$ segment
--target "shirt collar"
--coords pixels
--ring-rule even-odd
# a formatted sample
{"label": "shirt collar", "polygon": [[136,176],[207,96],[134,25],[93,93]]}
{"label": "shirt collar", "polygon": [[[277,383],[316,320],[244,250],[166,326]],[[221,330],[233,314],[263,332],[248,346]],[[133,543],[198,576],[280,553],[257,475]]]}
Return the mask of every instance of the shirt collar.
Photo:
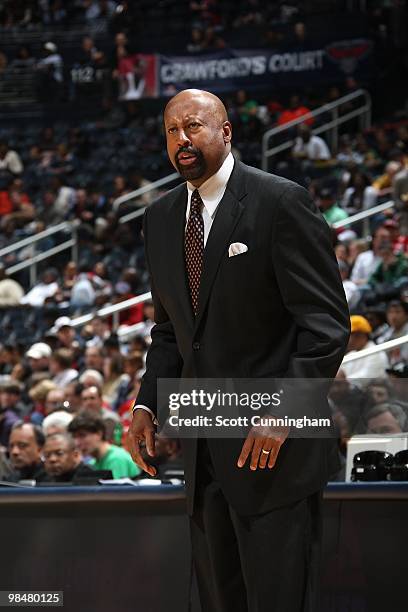
{"label": "shirt collar", "polygon": [[[217,172],[209,178],[200,186],[198,190],[209,215],[212,217],[224,193],[233,169],[235,160],[231,152],[230,152]],[[187,182],[188,196],[190,202],[192,193],[196,188],[189,182]]]}

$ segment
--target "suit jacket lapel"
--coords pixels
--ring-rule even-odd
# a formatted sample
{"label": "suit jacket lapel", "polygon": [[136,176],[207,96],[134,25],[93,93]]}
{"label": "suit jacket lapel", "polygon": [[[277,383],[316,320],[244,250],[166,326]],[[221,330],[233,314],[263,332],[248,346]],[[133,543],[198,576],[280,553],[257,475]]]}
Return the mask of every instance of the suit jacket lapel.
{"label": "suit jacket lapel", "polygon": [[184,184],[184,187],[171,205],[169,211],[167,231],[167,238],[170,242],[168,251],[170,259],[170,268],[172,271],[172,277],[170,281],[174,286],[176,294],[179,296],[180,303],[186,318],[192,329],[194,326],[194,317],[188,285],[185,265],[184,250],[184,235],[186,219],[187,197],[187,189]]}
{"label": "suit jacket lapel", "polygon": [[198,311],[195,322],[195,329],[197,330],[203,315],[218,268],[222,258],[229,246],[229,239],[243,211],[243,206],[240,200],[246,195],[244,181],[244,173],[241,163],[236,160],[235,165],[224,195],[218,206],[207,241],[204,252],[203,268],[201,276],[199,295]]}

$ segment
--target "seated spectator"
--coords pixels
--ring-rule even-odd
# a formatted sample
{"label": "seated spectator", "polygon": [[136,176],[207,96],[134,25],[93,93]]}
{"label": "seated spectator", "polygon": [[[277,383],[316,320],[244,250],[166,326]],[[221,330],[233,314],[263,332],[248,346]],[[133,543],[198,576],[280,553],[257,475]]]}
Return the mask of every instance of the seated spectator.
{"label": "seated spectator", "polygon": [[15,150],[9,148],[8,142],[3,140],[4,141],[0,141],[0,173],[5,172],[9,173],[10,176],[14,176],[22,174],[24,168],[19,155]]}
{"label": "seated spectator", "polygon": [[116,398],[113,405],[114,410],[118,411],[120,409],[121,405],[131,398],[135,382],[135,377],[140,371],[144,369],[144,361],[142,353],[131,353],[133,354],[126,355],[123,360],[124,364],[124,373],[125,373],[119,386],[118,386]]}
{"label": "seated spectator", "polygon": [[372,380],[368,385],[366,389],[368,404],[371,407],[387,402],[391,400],[393,396],[393,390],[391,385],[387,379],[382,378]]}
{"label": "seated spectator", "polygon": [[66,213],[58,203],[58,195],[56,191],[48,188],[41,196],[37,203],[36,208],[37,210],[36,217],[38,221],[42,221],[47,226],[56,225],[63,222],[66,218]]}
{"label": "seated spectator", "polygon": [[386,402],[375,406],[367,411],[365,418],[367,425],[367,434],[396,434],[408,431],[408,418],[402,407],[397,404],[389,402]]}
{"label": "seated spectator", "polygon": [[45,415],[47,416],[54,412],[63,410],[65,407],[65,394],[64,389],[57,387],[49,390],[46,396],[45,403]]}
{"label": "seated spectator", "polygon": [[83,463],[81,453],[77,448],[74,440],[70,434],[66,433],[55,433],[47,436],[42,453],[44,465],[45,476],[39,481],[56,482],[74,482],[75,480],[93,472],[92,468]]}
{"label": "seated spectator", "polygon": [[27,304],[33,307],[42,307],[47,299],[52,298],[57,292],[59,288],[57,280],[58,278],[58,274],[56,270],[52,268],[50,268],[43,273],[41,281],[33,286],[23,297],[21,300],[21,304]]}
{"label": "seated spectator", "polygon": [[[355,379],[356,383],[363,387],[367,385],[371,379],[385,377],[388,364],[387,356],[383,352],[379,352],[347,363],[342,362],[341,369],[345,374],[348,379]],[[370,340],[370,336],[372,329],[367,320],[362,316],[358,315],[354,315],[350,317],[351,327],[351,333],[348,345],[347,355],[357,354],[359,351],[370,348],[375,346],[374,342]]]}
{"label": "seated spectator", "polygon": [[63,60],[54,42],[45,42],[43,49],[44,53],[44,57],[37,62],[37,71],[38,77],[37,88],[40,100],[44,102],[54,99],[60,94],[61,88],[63,81]]}
{"label": "seated spectator", "polygon": [[42,457],[42,452],[45,440],[45,437],[42,430],[39,426],[28,423],[18,422],[13,425],[10,436],[8,449],[9,451],[10,462],[13,469],[13,474],[7,479],[14,482],[22,480],[37,480],[43,478],[44,472]]}
{"label": "seated spectator", "polygon": [[130,454],[125,450],[109,443],[106,438],[106,429],[104,421],[98,416],[88,412],[83,412],[75,417],[68,427],[68,431],[72,434],[80,450],[84,456],[89,456],[93,458],[90,464],[95,470],[111,470],[114,479],[123,478],[134,478],[140,474],[141,470],[133,461]]}
{"label": "seated spectator", "polygon": [[65,402],[67,402],[66,410],[67,410],[72,414],[76,414],[81,410],[82,406],[82,400],[81,396],[83,389],[83,385],[79,382],[75,381],[65,386],[64,390],[65,398]]}
{"label": "seated spectator", "polygon": [[49,361],[52,354],[51,347],[46,343],[42,342],[38,342],[33,344],[25,354],[28,361],[31,369],[33,373],[42,372],[40,373],[49,374]]}
{"label": "seated spectator", "polygon": [[[88,340],[86,340],[87,351],[89,348],[98,349],[98,356],[100,353],[99,349],[103,347],[104,341],[109,338],[110,334],[110,329],[106,319],[98,316],[95,316],[92,320],[87,327]],[[87,352],[84,353],[86,359]],[[101,369],[99,366],[95,369]],[[94,366],[86,366],[89,367],[96,367]],[[94,355],[96,353],[91,353]]]}
{"label": "seated spectator", "polygon": [[66,348],[60,348],[53,352],[50,361],[50,371],[53,383],[58,387],[64,387],[78,378],[78,371],[71,367],[73,358],[72,352]]}
{"label": "seated spectator", "polygon": [[351,215],[361,211],[366,210],[375,206],[377,202],[377,191],[370,184],[370,180],[366,174],[360,171],[358,171],[351,177],[342,199],[342,207]]}
{"label": "seated spectator", "polygon": [[388,196],[392,194],[393,181],[398,172],[401,170],[401,163],[394,161],[389,161],[386,166],[384,174],[376,178],[372,184],[372,186],[376,191],[379,196]]}
{"label": "seated spectator", "polygon": [[283,110],[279,116],[277,123],[279,125],[283,125],[301,117],[305,115],[304,123],[309,126],[313,125],[314,121],[313,117],[310,114],[310,109],[305,106],[301,104],[300,99],[298,95],[291,95],[289,102],[289,107]]}
{"label": "seated spectator", "polygon": [[337,202],[336,193],[336,186],[330,181],[325,181],[317,185],[316,190],[317,203],[320,210],[327,223],[331,225],[335,222],[345,220],[348,216],[347,212],[342,209]]}
{"label": "seated spectator", "polygon": [[44,433],[46,437],[53,435],[57,433],[66,433],[69,423],[73,420],[74,416],[70,413],[63,410],[58,410],[47,415],[44,419],[42,423],[42,428]]}
{"label": "seated spectator", "polygon": [[184,467],[182,459],[180,442],[178,439],[168,438],[160,435],[156,435],[155,455],[153,458],[148,455],[146,450],[144,448],[142,455],[145,460],[156,468],[157,472],[156,478],[163,479],[167,479],[177,477],[183,479],[184,477]]}
{"label": "seated spectator", "polygon": [[351,275],[351,280],[357,285],[362,285],[367,284],[369,279],[378,266],[381,262],[380,250],[385,242],[386,245],[390,240],[390,232],[385,227],[381,226],[375,230],[372,241],[372,249],[360,253],[357,257],[354,264]]}
{"label": "seated spectator", "polygon": [[76,278],[71,290],[70,303],[71,307],[75,309],[85,309],[90,307],[94,304],[96,295],[95,290],[89,277],[88,272],[88,266],[85,264],[80,267],[78,276]]}
{"label": "seated spectator", "polygon": [[123,373],[123,358],[121,354],[117,355],[106,356],[104,359],[103,374],[104,372],[104,383],[102,389],[103,396],[110,405],[114,405],[115,400],[118,394],[118,390],[123,380],[128,379],[127,375]]}
{"label": "seated spectator", "polygon": [[15,306],[19,305],[22,298],[24,294],[24,290],[20,284],[14,280],[8,277],[7,271],[3,263],[0,262],[0,308],[6,307]]}
{"label": "seated spectator", "polygon": [[389,328],[388,324],[386,320],[386,313],[384,303],[379,305],[370,307],[365,310],[365,317],[369,322],[372,328],[371,338],[376,344],[378,341]]}
{"label": "seated spectator", "polygon": [[328,160],[332,157],[330,151],[324,140],[320,137],[312,134],[310,127],[305,124],[301,124],[298,129],[298,136],[296,137],[295,144],[292,150],[293,157],[300,160],[319,161]]}
{"label": "seated spectator", "polygon": [[103,420],[105,429],[105,440],[118,442],[120,444],[122,433],[122,428],[120,424],[120,419],[117,413],[104,406],[103,398],[101,388],[96,386],[89,386],[91,387],[84,388],[81,394],[82,404],[82,410],[86,411],[90,414],[94,414]]}
{"label": "seated spectator", "polygon": [[357,285],[351,281],[349,277],[350,273],[350,268],[348,264],[343,261],[338,261],[339,269],[342,280],[347,302],[350,310],[353,310],[357,305],[361,297],[360,292]]}
{"label": "seated spectator", "polygon": [[[381,343],[408,335],[408,303],[400,300],[394,300],[389,302],[386,309],[386,319],[389,327],[385,333],[377,339],[377,343],[381,344]],[[406,344],[395,348],[388,352],[389,361],[391,365],[401,361],[408,363],[408,343]]]}
{"label": "seated spectator", "polygon": [[72,325],[72,322],[70,318],[66,316],[61,317],[57,318],[53,326],[50,330],[50,334],[56,335],[57,339],[57,344],[58,348],[65,348],[76,351],[79,347],[79,343],[76,337],[75,329]]}
{"label": "seated spectator", "polygon": [[10,436],[13,425],[20,420],[20,416],[12,407],[8,407],[8,402],[3,401],[3,395],[4,397],[6,386],[0,393],[0,453],[2,447],[7,449],[9,441]]}
{"label": "seated spectator", "polygon": [[368,279],[368,283],[375,288],[380,284],[384,287],[384,291],[388,287],[390,290],[394,287],[398,287],[408,275],[408,260],[404,253],[394,254],[391,241],[382,241],[378,247],[378,254],[380,258],[380,262],[375,270]]}
{"label": "seated spectator", "polygon": [[56,388],[56,387],[52,381],[47,379],[43,379],[33,385],[29,390],[28,395],[33,404],[31,413],[29,417],[30,422],[36,425],[42,425],[45,414],[45,402],[49,391]]}
{"label": "seated spectator", "polygon": [[79,383],[84,387],[82,388],[87,388],[93,386],[100,388],[102,388],[104,381],[104,377],[99,370],[91,369],[86,369],[79,378]]}
{"label": "seated spectator", "polygon": [[11,375],[8,379],[8,381],[3,383],[0,388],[0,406],[6,410],[12,410],[21,418],[26,415],[27,409],[23,401],[23,385]]}
{"label": "seated spectator", "polygon": [[103,356],[101,348],[97,346],[88,346],[85,350],[84,363],[86,369],[90,369],[97,370],[101,373],[103,370],[104,356]]}
{"label": "seated spectator", "polygon": [[392,185],[393,189],[392,195],[395,205],[396,210],[399,212],[400,222],[400,231],[403,236],[408,236],[408,165],[406,165],[404,169],[399,172],[394,176]]}

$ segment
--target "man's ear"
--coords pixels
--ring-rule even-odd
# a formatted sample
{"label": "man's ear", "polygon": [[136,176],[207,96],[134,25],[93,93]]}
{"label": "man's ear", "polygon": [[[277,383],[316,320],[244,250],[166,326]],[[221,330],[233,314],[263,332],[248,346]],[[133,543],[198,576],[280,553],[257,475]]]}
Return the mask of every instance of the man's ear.
{"label": "man's ear", "polygon": [[224,143],[226,144],[231,142],[232,138],[232,127],[230,122],[229,121],[225,121],[222,126]]}

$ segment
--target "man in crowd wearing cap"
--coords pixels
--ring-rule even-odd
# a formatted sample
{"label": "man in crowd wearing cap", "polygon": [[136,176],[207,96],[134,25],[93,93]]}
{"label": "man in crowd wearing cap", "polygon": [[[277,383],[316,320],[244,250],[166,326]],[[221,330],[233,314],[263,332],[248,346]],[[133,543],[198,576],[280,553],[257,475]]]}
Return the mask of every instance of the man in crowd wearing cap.
{"label": "man in crowd wearing cap", "polygon": [[52,352],[51,347],[47,344],[43,342],[39,342],[33,344],[26,353],[25,355],[28,360],[31,370],[33,374],[38,373],[48,373],[49,369],[49,360],[51,356]]}
{"label": "man in crowd wearing cap", "polygon": [[81,477],[93,473],[92,468],[84,464],[82,460],[82,455],[76,446],[75,441],[71,435],[67,433],[56,433],[46,437],[42,454],[44,462],[45,477],[40,479],[50,482],[72,482]]}
{"label": "man in crowd wearing cap", "polygon": [[75,338],[75,330],[72,326],[72,323],[70,318],[66,316],[61,317],[57,318],[53,326],[50,330],[50,334],[52,334],[56,336],[58,340],[58,348],[67,348],[71,349]]}
{"label": "man in crowd wearing cap", "polygon": [[21,480],[34,480],[41,479],[44,475],[43,463],[41,458],[45,439],[42,429],[39,426],[28,423],[18,422],[13,427],[10,436],[8,448],[9,450],[10,462],[14,471],[13,475],[8,479],[14,482]]}
{"label": "man in crowd wearing cap", "polygon": [[[341,368],[348,379],[357,379],[356,382],[362,386],[366,386],[370,379],[385,377],[385,371],[388,365],[388,360],[384,352],[380,352],[346,363],[342,363]],[[374,342],[370,340],[370,336],[372,329],[370,324],[363,316],[357,315],[350,316],[351,328],[351,333],[348,345],[347,355],[354,355],[361,351],[375,346]]]}

